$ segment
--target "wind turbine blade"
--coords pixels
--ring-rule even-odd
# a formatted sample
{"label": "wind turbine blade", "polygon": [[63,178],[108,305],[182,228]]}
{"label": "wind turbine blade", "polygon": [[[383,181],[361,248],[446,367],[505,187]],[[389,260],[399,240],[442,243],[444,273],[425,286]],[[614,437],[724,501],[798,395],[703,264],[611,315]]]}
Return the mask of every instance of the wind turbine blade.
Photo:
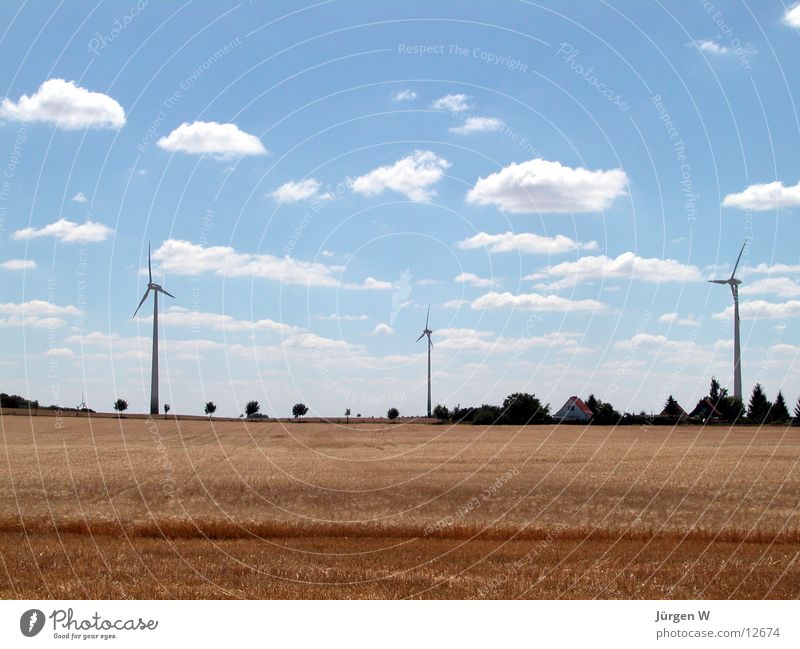
{"label": "wind turbine blade", "polygon": [[424,331],[416,341],[417,342],[419,342],[425,335]]}
{"label": "wind turbine blade", "polygon": [[151,259],[150,247],[150,243],[148,243],[148,265],[149,283],[152,283]]}
{"label": "wind turbine blade", "polygon": [[142,305],[144,303],[148,296],[151,289],[148,287],[145,293],[132,317],[135,318],[135,317]]}
{"label": "wind turbine blade", "polygon": [[727,280],[709,280],[707,281],[711,283],[722,284],[727,284],[730,282]]}
{"label": "wind turbine blade", "polygon": [[428,336],[428,342],[431,349],[435,348],[434,347],[430,336]]}
{"label": "wind turbine blade", "polygon": [[425,329],[428,329],[429,320],[430,310],[430,303],[429,303],[427,311]]}
{"label": "wind turbine blade", "polygon": [[737,269],[742,255],[747,242],[747,240],[745,240],[745,241],[740,252],[730,278],[733,279],[735,275]]}
{"label": "wind turbine blade", "polygon": [[159,287],[159,291],[174,299],[176,299],[175,296],[163,289],[164,288]]}

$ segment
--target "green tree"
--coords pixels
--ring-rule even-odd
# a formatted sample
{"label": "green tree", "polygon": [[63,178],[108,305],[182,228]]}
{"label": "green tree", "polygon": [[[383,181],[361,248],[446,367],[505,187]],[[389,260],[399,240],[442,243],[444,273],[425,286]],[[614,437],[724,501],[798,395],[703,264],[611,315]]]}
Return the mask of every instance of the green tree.
{"label": "green tree", "polygon": [[799,397],[794,410],[794,424],[796,425],[800,425],[800,397]]}
{"label": "green tree", "polygon": [[248,418],[260,411],[260,405],[258,401],[252,400],[254,401],[249,401],[246,405],[245,409],[245,413]]}
{"label": "green tree", "polygon": [[438,403],[433,410],[433,416],[441,422],[447,421],[450,417],[450,413],[447,407]]}
{"label": "green tree", "polygon": [[393,407],[387,411],[387,416],[390,421],[393,421],[397,419],[399,415],[399,412],[397,408]]}
{"label": "green tree", "polygon": [[166,420],[169,410],[170,412],[171,407],[170,404],[166,403],[162,405],[164,406],[163,407],[165,418]]}
{"label": "green tree", "polygon": [[494,405],[484,404],[472,411],[471,420],[474,425],[492,425],[501,423],[502,415],[502,411],[500,407]]}
{"label": "green tree", "polygon": [[504,400],[502,407],[502,415],[503,423],[518,425],[540,423],[546,421],[549,416],[549,405],[543,405],[535,395],[527,393],[513,393]]}
{"label": "green tree", "polygon": [[616,411],[611,404],[598,399],[592,394],[584,401],[593,414],[591,423],[597,425],[614,425],[618,423],[621,417],[620,413]]}
{"label": "green tree", "polygon": [[753,389],[747,410],[747,419],[753,423],[761,424],[765,423],[769,416],[771,405],[760,383],[756,383]]}
{"label": "green tree", "polygon": [[349,423],[349,418],[351,415],[351,409],[349,408],[348,407],[345,411],[346,423],[350,424]]}
{"label": "green tree", "polygon": [[128,406],[128,402],[122,398],[118,398],[114,403],[114,410],[118,412],[118,413],[122,413],[123,411],[127,410]]}
{"label": "green tree", "polygon": [[205,403],[205,414],[209,416],[210,417],[216,412],[217,408],[217,407],[213,401],[210,401]]}
{"label": "green tree", "polygon": [[672,395],[669,395],[665,403],[663,411],[667,416],[677,417],[681,416],[683,412],[678,402],[674,399]]}
{"label": "green tree", "polygon": [[308,412],[308,408],[305,404],[301,403],[296,403],[292,409],[292,413],[295,419],[304,416]]}
{"label": "green tree", "polygon": [[722,388],[718,380],[713,376],[711,378],[709,394],[709,399],[716,408],[721,398],[727,397],[727,389]]}
{"label": "green tree", "polygon": [[769,414],[769,423],[785,423],[789,421],[790,416],[782,391],[779,390],[774,403]]}

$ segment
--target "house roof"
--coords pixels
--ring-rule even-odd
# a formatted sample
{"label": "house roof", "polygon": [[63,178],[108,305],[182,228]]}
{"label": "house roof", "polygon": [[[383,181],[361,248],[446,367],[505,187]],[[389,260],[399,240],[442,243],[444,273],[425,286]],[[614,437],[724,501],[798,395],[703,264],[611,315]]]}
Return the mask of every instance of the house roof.
{"label": "house roof", "polygon": [[[677,406],[680,411],[678,415],[677,416],[681,417],[688,416],[688,413],[676,402],[675,402]],[[659,416],[674,416],[666,412],[666,406],[661,412]]]}
{"label": "house roof", "polygon": [[722,415],[709,398],[705,397],[699,401],[697,405],[693,411],[692,410],[691,416],[698,416],[702,407],[708,409],[709,414],[718,417],[722,418]]}
{"label": "house roof", "polygon": [[574,405],[585,414],[590,417],[593,416],[593,412],[579,397],[575,396],[571,396],[565,403],[562,408],[567,406],[571,404]]}

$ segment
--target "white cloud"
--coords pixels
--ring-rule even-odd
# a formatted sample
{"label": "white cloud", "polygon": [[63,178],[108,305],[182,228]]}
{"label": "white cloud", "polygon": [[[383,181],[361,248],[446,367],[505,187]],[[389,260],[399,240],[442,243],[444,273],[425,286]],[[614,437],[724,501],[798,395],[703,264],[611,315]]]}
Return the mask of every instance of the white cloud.
{"label": "white cloud", "polygon": [[560,278],[551,283],[537,285],[537,287],[556,290],[572,286],[589,279],[611,279],[615,278],[634,279],[653,283],[672,282],[699,282],[704,278],[697,267],[683,264],[675,259],[643,258],[628,250],[615,258],[610,258],[604,255],[598,256],[585,256],[573,262],[564,262],[547,268],[542,271],[525,277],[524,279],[533,280],[548,278]]}
{"label": "white cloud", "polygon": [[490,253],[515,252],[538,254],[558,254],[579,249],[594,250],[599,247],[595,241],[584,243],[577,242],[563,235],[558,235],[550,237],[529,233],[518,233],[508,232],[500,234],[490,234],[482,232],[457,243],[458,248],[466,250],[486,247]]}
{"label": "white cloud", "polygon": [[331,192],[320,193],[321,182],[313,178],[309,178],[299,181],[290,181],[282,185],[269,194],[277,203],[293,203],[305,200],[319,200],[324,201],[331,200],[334,196]]}
{"label": "white cloud", "polygon": [[488,117],[478,117],[474,116],[467,118],[461,126],[449,128],[451,132],[464,135],[480,132],[490,132],[502,130],[506,124],[498,118]]}
{"label": "white cloud", "polygon": [[420,202],[428,202],[436,193],[430,188],[443,177],[445,170],[451,165],[448,161],[438,156],[431,151],[423,151],[417,150],[412,154],[399,160],[392,164],[379,167],[350,181],[351,188],[356,192],[366,196],[374,196],[388,189],[395,191],[404,195],[411,201]]}
{"label": "white cloud", "polygon": [[800,284],[790,278],[784,277],[777,277],[773,278],[767,278],[744,284],[739,289],[739,293],[744,295],[767,294],[775,295],[782,298],[791,298],[800,297]]}
{"label": "white cloud", "polygon": [[437,99],[431,104],[431,108],[437,110],[444,110],[452,112],[462,112],[466,110],[470,107],[468,95],[463,94],[449,94]]}
{"label": "white cloud", "polygon": [[125,113],[120,104],[112,98],[104,94],[90,91],[78,86],[74,82],[55,78],[44,82],[32,96],[22,95],[16,103],[6,97],[0,104],[0,118],[26,122],[48,122],[64,129],[104,128],[119,129],[125,124]]}
{"label": "white cloud", "polygon": [[394,329],[390,325],[383,323],[376,325],[372,333],[374,335],[386,334],[390,334],[394,333]]}
{"label": "white cloud", "polygon": [[453,281],[462,283],[466,283],[476,287],[490,287],[494,285],[494,280],[486,278],[482,278],[473,273],[463,272],[456,276]]}
{"label": "white cloud", "polygon": [[788,25],[796,28],[800,28],[800,4],[797,4],[792,7],[788,9],[784,15],[783,21]]}
{"label": "white cloud", "polygon": [[[792,300],[782,303],[773,303],[762,300],[745,300],[740,302],[740,319],[772,319],[795,318],[800,317],[800,301],[796,300]],[[733,317],[733,306],[729,306],[724,311],[714,314],[712,318],[719,319],[728,319]]]}
{"label": "white cloud", "polygon": [[415,281],[414,284],[418,286],[428,286],[439,285],[443,283],[441,280],[430,278],[420,279]]}
{"label": "white cloud", "polygon": [[322,286],[340,286],[338,276],[344,268],[317,263],[300,261],[288,256],[282,258],[266,254],[254,254],[237,252],[234,248],[226,246],[204,246],[181,240],[170,239],[164,242],[152,255],[153,260],[159,262],[162,270],[180,275],[198,275],[209,272],[228,277],[259,277],[291,284]]}
{"label": "white cloud", "polygon": [[617,197],[624,195],[627,176],[622,169],[592,171],[584,168],[569,168],[557,162],[536,158],[522,163],[514,163],[484,178],[479,178],[466,197],[468,203],[480,205],[495,205],[502,210],[513,213],[564,213],[601,211],[609,207]]}
{"label": "white cloud", "polygon": [[0,303],[0,326],[29,326],[39,328],[55,328],[63,326],[67,323],[59,316],[78,315],[82,312],[76,307],[55,305],[43,300],[33,300],[23,303]]}
{"label": "white cloud", "polygon": [[702,39],[694,42],[695,44],[701,51],[716,55],[725,55],[731,52],[729,48],[714,41],[709,39]]}
{"label": "white cloud", "polygon": [[37,264],[34,260],[24,259],[12,259],[0,264],[1,267],[7,270],[17,271],[22,270],[32,270],[37,268]]}
{"label": "white cloud", "polygon": [[335,252],[328,250],[322,250],[320,254],[322,257],[331,258],[335,256]]}
{"label": "white cloud", "polygon": [[726,195],[723,201],[723,206],[756,211],[765,211],[774,209],[800,206],[800,183],[793,186],[785,187],[782,182],[776,181],[771,183],[750,185],[743,192]]}
{"label": "white cloud", "polygon": [[55,222],[40,228],[30,227],[18,230],[11,236],[14,240],[22,240],[50,236],[66,243],[79,243],[102,242],[114,231],[102,223],[87,220],[83,225],[62,218]]}
{"label": "white cloud", "polygon": [[691,314],[684,318],[680,318],[677,313],[664,313],[659,318],[659,322],[671,323],[683,326],[694,326],[699,324]]}
{"label": "white cloud", "polygon": [[60,357],[67,358],[74,357],[75,355],[73,350],[69,348],[65,347],[53,347],[46,350],[46,355],[54,357]]}
{"label": "white cloud", "polygon": [[542,295],[534,293],[526,294],[518,294],[490,292],[474,300],[471,305],[473,309],[488,309],[515,308],[542,311],[561,312],[584,311],[596,311],[605,309],[605,305],[595,300],[588,299],[578,300],[573,300],[554,295]]}
{"label": "white cloud", "polygon": [[453,300],[449,300],[443,304],[443,308],[451,309],[452,308],[460,308],[470,303],[468,300],[458,299]]}
{"label": "white cloud", "polygon": [[545,334],[541,336],[512,337],[506,336],[498,336],[492,332],[467,328],[446,328],[435,332],[436,340],[435,344],[437,349],[444,350],[473,351],[501,353],[515,352],[536,347],[543,347],[554,348],[576,345],[580,335],[571,333],[557,332]]}
{"label": "white cloud", "polygon": [[800,273],[800,264],[785,264],[781,263],[770,265],[762,263],[755,266],[746,266],[741,269],[742,274],[768,274],[766,275],[785,273]]}
{"label": "white cloud", "polygon": [[[257,331],[268,331],[286,334],[299,331],[297,327],[274,321],[270,319],[261,319],[253,321],[238,320],[230,315],[195,311],[180,306],[171,306],[160,316],[160,320],[163,324],[178,327],[196,327],[233,332],[238,331],[252,332]],[[152,322],[152,315],[139,318],[144,322]]]}
{"label": "white cloud", "polygon": [[237,156],[254,155],[263,155],[268,153],[258,137],[241,131],[235,124],[230,123],[222,124],[215,122],[196,121],[191,123],[183,123],[168,135],[159,139],[156,143],[159,147],[168,151],[182,152],[193,154],[210,154],[220,159],[229,159]]}
{"label": "white cloud", "polygon": [[412,100],[417,98],[417,93],[411,90],[406,89],[394,92],[391,97],[393,101],[399,102]]}
{"label": "white cloud", "polygon": [[[394,288],[394,284],[391,282],[380,280],[370,276],[365,279],[363,283],[360,287],[365,289],[376,290],[388,290]],[[350,287],[357,287],[357,285],[354,285]]]}
{"label": "white cloud", "polygon": [[79,203],[86,203],[88,200],[84,193],[79,191],[70,199],[73,201]]}
{"label": "white cloud", "polygon": [[732,341],[728,339],[719,340],[709,345],[701,345],[692,340],[673,340],[661,335],[639,333],[628,339],[619,341],[614,344],[614,348],[622,351],[642,353],[657,353],[667,359],[678,359],[695,363],[707,364],[717,351],[726,350],[732,347]]}
{"label": "white cloud", "polygon": [[335,313],[327,315],[317,314],[311,316],[311,320],[330,320],[339,321],[337,320],[346,321],[365,321],[369,319],[369,316],[365,314],[351,315],[346,315]]}

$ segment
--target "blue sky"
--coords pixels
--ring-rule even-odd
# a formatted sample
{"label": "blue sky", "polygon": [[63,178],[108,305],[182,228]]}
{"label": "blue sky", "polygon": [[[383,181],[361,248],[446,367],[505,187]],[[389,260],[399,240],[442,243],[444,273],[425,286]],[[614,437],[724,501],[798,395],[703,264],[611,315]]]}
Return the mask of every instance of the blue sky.
{"label": "blue sky", "polygon": [[434,403],[496,403],[513,390],[533,391],[557,408],[569,395],[594,393],[626,411],[658,410],[670,392],[688,409],[704,394],[711,374],[732,386],[731,294],[705,279],[728,274],[745,238],[741,280],[744,390],[760,380],[771,397],[781,388],[790,402],[797,400],[800,302],[800,157],[800,121],[797,104],[800,10],[783,3],[541,2],[455,3],[269,2],[160,4],[125,2],[9,3],[0,20],[4,66],[0,72],[0,334],[3,340],[2,389],[52,403],[108,409],[116,396],[127,398],[133,411],[146,411],[149,400],[151,306],[130,318],[146,286],[147,245],[151,241],[156,278],[177,298],[161,298],[161,399],[180,413],[200,413],[206,400],[216,401],[220,414],[238,415],[248,399],[258,399],[267,414],[287,416],[294,402],[305,401],[313,414],[382,414],[393,404],[404,414],[422,414],[425,406],[425,345],[416,342],[430,302],[433,334]]}

